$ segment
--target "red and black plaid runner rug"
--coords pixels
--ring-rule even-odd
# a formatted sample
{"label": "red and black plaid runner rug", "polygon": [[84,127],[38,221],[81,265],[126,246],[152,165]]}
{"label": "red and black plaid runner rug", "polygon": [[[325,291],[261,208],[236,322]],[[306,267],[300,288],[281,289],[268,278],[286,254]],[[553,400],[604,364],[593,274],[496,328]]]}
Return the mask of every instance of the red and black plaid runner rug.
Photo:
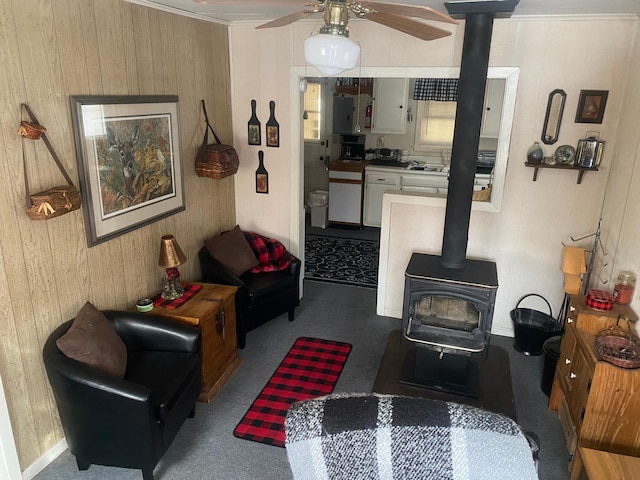
{"label": "red and black plaid runner rug", "polygon": [[285,443],[284,419],[291,404],[298,401],[329,394],[333,391],[353,345],[346,343],[307,337],[300,337],[296,341],[270,379],[235,429],[233,434],[239,438],[282,447]]}

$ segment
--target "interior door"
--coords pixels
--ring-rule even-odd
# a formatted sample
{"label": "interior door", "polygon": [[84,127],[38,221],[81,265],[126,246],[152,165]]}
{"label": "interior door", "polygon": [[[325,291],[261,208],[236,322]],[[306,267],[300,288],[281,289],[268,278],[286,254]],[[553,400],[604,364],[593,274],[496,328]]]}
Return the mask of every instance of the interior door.
{"label": "interior door", "polygon": [[328,164],[330,160],[329,142],[330,122],[332,107],[331,103],[332,99],[327,79],[319,78],[308,78],[307,91],[304,96],[303,109],[301,113],[303,119],[304,141],[304,201],[306,202],[311,191],[318,190],[328,191]]}

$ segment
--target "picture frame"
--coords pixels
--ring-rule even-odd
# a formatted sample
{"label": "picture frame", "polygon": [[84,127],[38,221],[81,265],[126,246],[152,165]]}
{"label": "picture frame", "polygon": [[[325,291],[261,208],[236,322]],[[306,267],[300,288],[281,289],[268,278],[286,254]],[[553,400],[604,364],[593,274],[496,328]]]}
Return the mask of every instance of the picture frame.
{"label": "picture frame", "polygon": [[270,115],[269,119],[266,124],[266,145],[269,147],[279,147],[279,124],[275,117],[275,103],[272,99],[269,104],[270,110]]}
{"label": "picture frame", "polygon": [[602,122],[608,96],[608,91],[604,90],[581,90],[579,98],[575,121],[575,123],[590,123],[601,124]]}
{"label": "picture frame", "polygon": [[256,111],[257,103],[255,99],[251,99],[251,110],[252,114],[248,122],[248,145],[252,145],[257,146],[261,145],[261,124],[257,116]]}
{"label": "picture frame", "polygon": [[146,96],[71,96],[70,101],[87,241],[87,246],[91,247],[179,212],[185,210],[182,161],[181,156],[179,128],[178,95],[150,95]]}
{"label": "picture frame", "polygon": [[264,153],[261,149],[258,153],[259,160],[259,164],[258,168],[255,173],[256,193],[265,194],[269,194],[269,175],[264,165]]}

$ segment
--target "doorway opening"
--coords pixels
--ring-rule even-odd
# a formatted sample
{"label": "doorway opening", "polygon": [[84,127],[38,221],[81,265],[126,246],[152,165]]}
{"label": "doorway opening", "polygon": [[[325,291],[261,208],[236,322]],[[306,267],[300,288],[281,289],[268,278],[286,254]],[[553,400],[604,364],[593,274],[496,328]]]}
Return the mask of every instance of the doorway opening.
{"label": "doorway opening", "polygon": [[[335,182],[330,177],[330,172],[338,160],[346,156],[354,162],[364,162],[364,135],[360,135],[362,142],[352,139],[357,135],[350,135],[354,127],[354,102],[352,97],[337,92],[337,85],[344,79],[307,77],[300,84],[307,87],[302,96],[301,108],[303,147],[303,192],[305,208],[303,237],[305,254],[305,278],[333,283],[377,287],[377,274],[380,233],[380,227],[367,227],[362,224],[362,204],[363,200],[362,181],[351,183],[347,180]],[[341,119],[345,121],[341,128],[335,124]],[[340,217],[343,212],[347,215],[344,222]],[[356,143],[346,145],[349,140]],[[330,208],[333,216],[330,222]]]}

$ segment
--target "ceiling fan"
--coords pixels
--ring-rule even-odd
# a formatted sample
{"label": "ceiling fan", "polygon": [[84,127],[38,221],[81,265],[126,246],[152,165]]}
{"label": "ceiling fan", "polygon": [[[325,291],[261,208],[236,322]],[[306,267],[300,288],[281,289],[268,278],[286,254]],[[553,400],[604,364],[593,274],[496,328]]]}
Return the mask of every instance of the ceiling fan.
{"label": "ceiling fan", "polygon": [[305,5],[307,8],[260,25],[256,29],[263,29],[285,26],[313,14],[322,13],[325,25],[321,27],[318,35],[308,37],[305,41],[305,60],[316,67],[323,73],[333,75],[356,66],[361,46],[349,39],[348,21],[352,13],[357,18],[364,18],[397,30],[426,41],[441,38],[451,35],[451,31],[424,23],[416,19],[429,20],[457,24],[458,21],[429,7],[362,0],[318,0],[314,2],[294,1],[259,1],[193,0],[198,3],[216,5],[237,4]]}

